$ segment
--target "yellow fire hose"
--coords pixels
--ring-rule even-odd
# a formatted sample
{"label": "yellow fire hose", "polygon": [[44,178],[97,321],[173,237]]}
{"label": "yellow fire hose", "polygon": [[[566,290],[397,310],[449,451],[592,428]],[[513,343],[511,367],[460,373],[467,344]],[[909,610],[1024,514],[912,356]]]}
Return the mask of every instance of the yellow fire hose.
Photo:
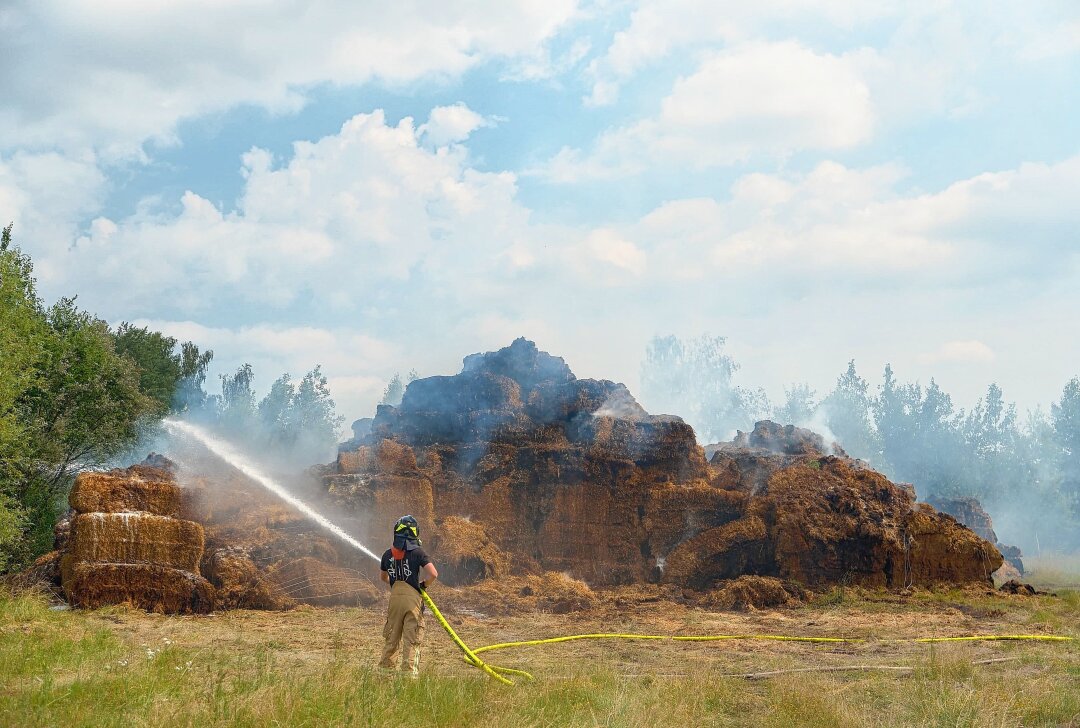
{"label": "yellow fire hose", "polygon": [[[477,654],[487,651],[517,647],[562,643],[579,640],[623,639],[636,640],[660,640],[692,642],[728,641],[732,640],[781,641],[817,643],[864,643],[870,641],[865,638],[818,637],[754,634],[710,635],[697,636],[602,633],[571,635],[550,638],[499,643],[470,649],[447,621],[426,591],[420,590],[425,603],[456,645],[462,650],[468,663],[480,669],[503,684],[513,685],[514,681],[504,675],[516,675],[532,680],[533,676],[525,671],[491,665],[483,661]],[[951,637],[902,638],[878,640],[884,642],[934,643],[947,642],[1002,641],[1032,641],[1065,642],[1075,641],[1074,637],[1048,635],[1019,634],[1015,635],[978,635]]]}
{"label": "yellow fire hose", "polygon": [[513,685],[513,681],[505,677],[504,674],[515,674],[533,680],[532,674],[524,671],[489,665],[479,658],[461,639],[442,614],[434,602],[423,588],[421,594],[425,603],[455,644],[462,650],[466,657],[466,661],[485,672],[493,678],[504,684]]}

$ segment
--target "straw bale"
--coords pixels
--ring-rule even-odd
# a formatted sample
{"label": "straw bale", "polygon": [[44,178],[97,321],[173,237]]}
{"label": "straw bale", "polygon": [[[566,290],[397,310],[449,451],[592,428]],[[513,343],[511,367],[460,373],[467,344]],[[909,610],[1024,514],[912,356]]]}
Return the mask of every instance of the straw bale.
{"label": "straw bale", "polygon": [[392,524],[404,514],[411,514],[419,521],[422,535],[425,529],[431,527],[435,519],[433,488],[432,481],[426,477],[412,477],[380,474],[371,478],[370,483],[372,501],[368,515],[372,523],[383,524],[388,538],[392,533]]}
{"label": "straw bale", "polygon": [[207,523],[215,517],[214,506],[216,504],[212,498],[208,485],[203,479],[199,479],[194,482],[185,484],[180,488],[179,501],[179,510],[175,517],[201,523]]}
{"label": "straw bale", "polygon": [[370,447],[360,447],[359,449],[351,451],[343,451],[339,452],[337,460],[337,472],[343,474],[354,474],[362,472],[372,467],[373,463],[373,458]]}
{"label": "straw bale", "polygon": [[375,452],[375,464],[378,471],[382,473],[398,475],[411,475],[417,471],[417,464],[414,451],[407,445],[388,439],[384,439],[377,446]]}
{"label": "straw bale", "polygon": [[177,516],[180,511],[180,488],[167,472],[143,466],[135,466],[126,470],[114,470],[107,472],[85,472],[78,475],[69,496],[69,505],[79,513],[97,513],[146,512],[162,516]]}
{"label": "straw bale", "polygon": [[525,612],[543,612],[560,614],[594,610],[601,604],[601,598],[584,582],[573,578],[564,573],[548,571],[537,575],[511,576],[494,580],[485,580],[464,589],[446,589],[438,598],[440,605],[445,604],[447,608],[467,608],[494,615],[518,614]]}
{"label": "straw bale", "polygon": [[209,551],[202,561],[202,573],[216,588],[216,606],[220,609],[244,608],[249,609],[284,610],[294,607],[296,602],[284,594],[278,585],[265,578],[246,551],[238,548],[225,547]]}
{"label": "straw bale", "polygon": [[71,597],[67,592],[68,586],[73,583],[74,566],[76,561],[73,555],[69,553],[64,553],[60,560],[59,565],[61,580],[61,584],[66,596]]}
{"label": "straw bale", "polygon": [[431,550],[437,561],[441,579],[451,586],[469,585],[483,579],[504,576],[509,573],[510,557],[491,540],[482,524],[459,516],[449,516],[442,520],[432,541]]}
{"label": "straw bale", "polygon": [[805,589],[793,582],[786,582],[773,577],[744,575],[735,579],[723,581],[717,584],[716,589],[710,592],[699,602],[699,606],[714,607],[731,610],[744,610],[798,605],[808,594]]}
{"label": "straw bale", "polygon": [[381,590],[357,571],[331,565],[311,556],[282,563],[269,573],[269,577],[283,593],[301,603],[319,606],[342,606],[373,605],[381,599]]}
{"label": "straw bale", "polygon": [[214,590],[211,584],[200,576],[187,571],[151,564],[77,562],[73,565],[70,580],[64,587],[74,607],[97,608],[108,605],[128,603],[135,607],[153,612],[167,614],[209,613],[214,607]]}
{"label": "straw bale", "polygon": [[75,517],[69,550],[78,561],[126,563],[149,563],[197,572],[204,547],[203,527],[194,522],[142,513],[85,513]]}

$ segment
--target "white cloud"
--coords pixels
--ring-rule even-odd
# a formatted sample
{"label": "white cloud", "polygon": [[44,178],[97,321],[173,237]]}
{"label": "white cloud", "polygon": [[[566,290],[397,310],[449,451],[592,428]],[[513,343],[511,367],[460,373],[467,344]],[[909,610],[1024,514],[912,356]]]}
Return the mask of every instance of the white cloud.
{"label": "white cloud", "polygon": [[980,340],[954,340],[942,344],[937,350],[920,355],[919,362],[926,364],[942,363],[965,364],[987,363],[994,360],[996,355],[992,348]]}
{"label": "white cloud", "polygon": [[[1074,4],[1055,0],[1039,0],[1020,4],[998,0],[961,0],[945,3],[935,0],[919,0],[867,2],[863,0],[762,0],[750,3],[733,0],[668,0],[662,3],[637,2],[626,28],[616,33],[607,49],[591,62],[589,69],[593,84],[585,104],[599,106],[615,102],[622,85],[642,70],[678,54],[754,41],[783,40],[791,38],[839,38],[842,44],[856,38],[876,38],[878,53],[863,59],[875,96],[885,97],[888,116],[898,113],[906,118],[936,109],[970,105],[975,75],[984,68],[1072,55],[1080,45],[1080,22]],[[871,34],[851,32],[867,28]]]}
{"label": "white cloud", "polygon": [[851,57],[817,53],[795,42],[742,44],[706,57],[692,75],[677,80],[656,116],[603,133],[589,152],[564,149],[542,170],[552,181],[569,182],[591,177],[613,177],[672,164],[702,168],[734,163],[757,157],[782,158],[796,151],[807,149],[831,150],[853,147],[870,139],[876,119],[869,91]]}
{"label": "white cloud", "polygon": [[417,129],[419,133],[430,144],[437,147],[466,140],[472,132],[480,128],[493,125],[492,121],[477,113],[462,102],[454,105],[436,107],[431,110],[428,121]]}
{"label": "white cloud", "polygon": [[0,64],[0,86],[5,92],[0,118],[0,147],[98,148],[110,155],[133,155],[145,139],[172,140],[177,121],[252,103],[275,111],[291,111],[303,105],[307,88],[317,84],[358,84],[373,80],[402,85],[428,76],[455,77],[485,60],[521,61],[546,55],[546,43],[577,14],[576,0],[542,0],[489,4],[362,3],[334,0],[299,3],[268,3],[251,0],[162,0],[152,3],[123,0],[17,0],[0,11],[0,30],[5,40],[4,64]]}
{"label": "white cloud", "polygon": [[588,235],[583,244],[584,249],[592,260],[613,267],[618,270],[638,276],[644,273],[646,266],[646,255],[634,244],[620,237],[615,231],[608,229],[598,229]]}
{"label": "white cloud", "polygon": [[873,122],[868,90],[848,61],[841,57],[816,53],[794,42],[752,43],[721,52],[705,60],[694,74],[677,82],[668,97],[663,100],[659,123],[666,127],[734,137],[753,147],[774,147],[786,139],[791,148],[845,148],[863,141],[869,136]]}
{"label": "white cloud", "polygon": [[1015,170],[978,175],[955,183],[935,194],[899,190],[907,172],[894,164],[859,170],[824,161],[807,174],[748,174],[734,181],[727,199],[700,198],[669,201],[618,232],[617,239],[648,256],[647,277],[675,281],[724,279],[729,285],[762,279],[797,287],[799,280],[824,275],[857,274],[846,285],[870,287],[887,280],[917,289],[948,283],[971,285],[1015,279],[1039,279],[1068,273],[1068,255],[1076,256],[1075,231],[1080,224],[1080,208],[1068,202],[1080,186],[1080,155],[1054,165],[1026,164]]}
{"label": "white cloud", "polygon": [[0,157],[0,225],[14,223],[13,239],[26,249],[47,252],[35,261],[35,274],[45,286],[62,276],[62,270],[57,268],[57,257],[69,248],[83,220],[98,207],[106,192],[106,181],[91,155],[72,158],[51,152],[37,154],[17,152],[6,158]]}
{"label": "white cloud", "polygon": [[687,47],[737,44],[767,37],[769,29],[778,28],[783,37],[790,37],[789,29],[797,24],[804,32],[820,26],[848,29],[890,14],[894,3],[856,0],[762,0],[752,3],[729,0],[670,0],[663,3],[640,3],[631,14],[628,28],[616,33],[606,52],[591,63],[590,71],[595,80],[586,104],[600,106],[614,102],[618,96],[620,84],[643,68]]}
{"label": "white cloud", "polygon": [[357,115],[345,123],[339,133],[313,142],[296,142],[290,161],[277,166],[269,153],[255,148],[243,157],[244,190],[236,210],[228,213],[192,191],[184,194],[176,217],[143,211],[120,221],[100,221],[62,257],[70,278],[101,293],[109,308],[123,310],[125,305],[159,309],[158,295],[168,296],[168,308],[193,314],[244,300],[279,309],[306,297],[356,311],[376,292],[421,274],[437,281],[461,259],[471,262],[476,278],[499,266],[495,255],[519,241],[528,213],[515,202],[516,182],[512,173],[481,173],[468,166],[465,148],[423,149],[410,119],[389,127],[381,112]]}

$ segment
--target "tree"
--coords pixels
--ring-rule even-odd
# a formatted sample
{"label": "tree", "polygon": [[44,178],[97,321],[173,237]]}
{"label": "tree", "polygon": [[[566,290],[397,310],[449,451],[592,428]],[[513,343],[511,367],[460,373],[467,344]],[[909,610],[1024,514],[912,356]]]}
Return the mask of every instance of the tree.
{"label": "tree", "polygon": [[343,419],[335,415],[335,404],[330,394],[327,377],[321,373],[321,366],[316,366],[313,370],[307,373],[297,385],[290,412],[290,423],[297,435],[298,450],[297,455],[309,462],[325,456],[335,445]]}
{"label": "tree", "polygon": [[131,360],[116,354],[111,333],[107,323],[76,307],[73,299],[62,299],[47,311],[48,334],[43,341],[38,376],[33,384],[20,395],[20,403],[30,435],[26,458],[21,466],[22,488],[17,497],[30,509],[35,531],[31,539],[35,552],[51,545],[53,520],[75,472],[81,469],[102,465],[131,446],[145,430],[150,420],[159,410],[156,402],[139,390],[139,371]]}
{"label": "tree", "polygon": [[221,396],[218,405],[218,424],[225,429],[234,432],[240,433],[251,426],[255,419],[256,407],[253,387],[254,375],[252,366],[246,362],[232,375],[220,375],[221,385]]}
{"label": "tree", "polygon": [[[206,400],[201,386],[205,379],[205,371],[213,355],[211,351],[200,353],[198,348],[193,342],[184,342],[177,351],[177,340],[144,327],[140,328],[124,321],[117,329],[114,336],[116,349],[119,354],[131,358],[139,369],[141,391],[156,401],[162,414],[171,411],[181,411],[192,404],[191,400],[200,405]],[[197,391],[202,397],[192,396]]]}
{"label": "tree", "polygon": [[405,387],[399,373],[395,373],[388,383],[379,404],[396,406],[400,405],[403,397]]}
{"label": "tree", "polygon": [[180,356],[180,379],[176,387],[173,400],[173,409],[177,412],[204,410],[208,407],[209,398],[204,389],[204,385],[207,375],[207,370],[214,354],[212,350],[200,352],[199,347],[191,342],[186,342],[181,345]]}
{"label": "tree", "polygon": [[803,383],[785,387],[785,403],[774,411],[774,418],[782,424],[807,425],[812,419],[818,406],[814,401],[815,393],[808,384]]}
{"label": "tree", "polygon": [[291,445],[295,440],[291,419],[291,409],[295,392],[290,376],[286,372],[271,385],[271,389],[258,405],[258,416],[263,432],[272,444],[279,445]]}
{"label": "tree", "polygon": [[739,366],[724,350],[726,338],[706,335],[684,342],[671,335],[653,338],[647,347],[641,370],[642,397],[651,409],[679,415],[694,427],[700,437],[712,442],[729,437],[736,428],[749,429],[756,419],[767,416],[770,410],[764,390],[750,390],[736,386],[733,380]]}
{"label": "tree", "polygon": [[115,346],[118,354],[129,357],[138,367],[140,376],[140,390],[156,401],[162,414],[170,409],[175,391],[181,377],[180,358],[174,351],[176,339],[125,322],[120,325],[115,333]]}
{"label": "tree", "polygon": [[876,398],[872,401],[872,410],[881,450],[881,461],[879,465],[892,476],[903,478],[896,473],[908,472],[908,458],[912,451],[915,434],[914,413],[917,407],[918,396],[914,387],[900,385],[897,381],[890,363],[886,364],[883,375],[883,383]]}
{"label": "tree", "polygon": [[24,452],[28,445],[29,434],[21,416],[18,404],[20,395],[34,380],[37,375],[35,364],[37,343],[46,331],[44,315],[36,295],[30,259],[11,247],[12,224],[0,232],[0,573],[17,560],[27,524],[27,511],[15,496],[21,476],[18,465],[26,465]]}
{"label": "tree", "polygon": [[1018,457],[1020,435],[1015,405],[1005,403],[1002,390],[997,384],[990,384],[986,396],[978,401],[973,409],[960,419],[960,433],[964,452],[968,460],[966,471],[970,491],[977,494],[980,500],[987,505],[999,502],[1020,483],[1027,482],[1031,475],[1030,471]]}
{"label": "tree", "polygon": [[873,426],[871,401],[868,382],[857,374],[854,360],[850,360],[846,371],[839,377],[835,388],[824,400],[821,406],[824,412],[827,425],[842,447],[850,454],[873,462],[878,459],[880,451],[877,434]]}
{"label": "tree", "polygon": [[1080,514],[1080,378],[1073,377],[1065,386],[1060,400],[1051,406],[1051,420],[1053,425],[1056,454],[1061,480],[1061,489],[1075,510]]}
{"label": "tree", "polygon": [[[168,408],[170,386],[184,371],[178,371],[170,352],[175,342],[154,332],[125,325],[115,336],[106,322],[79,308],[73,298],[64,298],[47,309],[38,298],[34,283],[32,261],[13,244],[10,224],[0,235],[0,570],[18,565],[52,547],[54,522],[77,470],[105,465],[129,449]],[[209,360],[192,345],[196,366]]]}
{"label": "tree", "polygon": [[257,418],[238,430],[251,445],[257,447],[274,446],[274,451],[285,460],[309,463],[326,457],[336,443],[342,418],[336,416],[326,377],[322,374],[320,366],[316,366],[295,385],[288,374],[284,374],[272,384],[269,393],[258,403]]}

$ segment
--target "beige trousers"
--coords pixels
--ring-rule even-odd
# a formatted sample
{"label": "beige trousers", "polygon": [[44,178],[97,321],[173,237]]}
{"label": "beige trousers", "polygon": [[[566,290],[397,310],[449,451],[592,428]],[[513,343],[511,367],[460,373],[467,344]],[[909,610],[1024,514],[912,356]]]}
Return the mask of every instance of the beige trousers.
{"label": "beige trousers", "polygon": [[404,581],[398,581],[392,586],[383,636],[385,641],[379,667],[395,669],[397,667],[396,658],[403,639],[404,643],[401,669],[406,669],[415,674],[419,671],[420,647],[424,630],[422,609],[423,603],[420,593]]}

